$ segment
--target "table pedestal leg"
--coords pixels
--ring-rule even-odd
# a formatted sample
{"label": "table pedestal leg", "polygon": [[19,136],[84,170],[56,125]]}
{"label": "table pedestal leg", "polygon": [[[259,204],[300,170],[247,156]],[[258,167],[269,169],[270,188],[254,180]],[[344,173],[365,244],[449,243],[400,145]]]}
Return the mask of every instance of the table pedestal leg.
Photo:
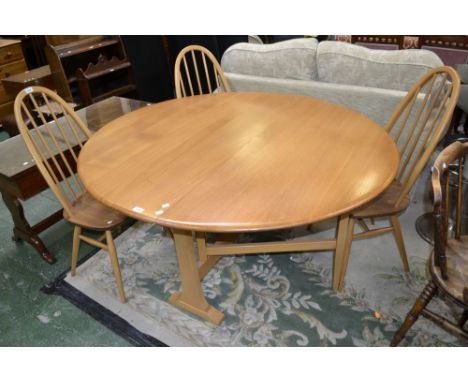
{"label": "table pedestal leg", "polygon": [[170,297],[169,302],[177,306],[197,315],[206,320],[218,325],[224,319],[224,314],[208,304],[204,296],[200,280],[200,274],[198,265],[195,257],[194,246],[191,232],[173,229],[173,233],[178,261],[182,287],[180,293],[175,293]]}
{"label": "table pedestal leg", "polygon": [[334,290],[339,291],[342,289],[352,243],[353,237],[354,219],[348,215],[338,217],[336,240],[336,248],[334,257],[332,285]]}
{"label": "table pedestal leg", "polygon": [[[2,193],[3,201],[9,210],[13,219],[14,224],[13,233],[13,240],[17,241],[21,239],[32,245],[40,254],[43,260],[50,264],[54,264],[56,260],[54,256],[50,254],[48,250],[40,238],[37,234],[37,231],[40,231],[51,225],[52,221],[59,221],[54,214],[49,218],[50,222],[40,223],[36,229],[29,224],[25,217],[23,208],[21,202],[15,197],[4,191]],[[61,217],[61,211],[60,213],[60,219]]]}

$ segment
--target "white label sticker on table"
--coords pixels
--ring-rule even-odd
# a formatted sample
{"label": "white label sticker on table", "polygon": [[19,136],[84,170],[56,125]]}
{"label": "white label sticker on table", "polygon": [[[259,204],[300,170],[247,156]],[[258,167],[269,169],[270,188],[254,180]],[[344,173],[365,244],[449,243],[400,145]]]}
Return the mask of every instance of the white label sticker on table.
{"label": "white label sticker on table", "polygon": [[131,209],[135,212],[140,213],[144,212],[144,209],[140,207],[136,206]]}

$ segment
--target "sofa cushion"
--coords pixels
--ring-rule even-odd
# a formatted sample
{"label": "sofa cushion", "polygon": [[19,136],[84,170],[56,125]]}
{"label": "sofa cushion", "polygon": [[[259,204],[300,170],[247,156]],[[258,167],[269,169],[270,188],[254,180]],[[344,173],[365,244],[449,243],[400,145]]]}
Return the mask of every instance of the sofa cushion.
{"label": "sofa cushion", "polygon": [[391,51],[375,50],[343,42],[329,41],[324,41],[317,47],[317,62],[318,80],[325,82],[407,91],[421,76],[431,69],[443,65],[442,61],[435,53],[425,50],[405,50]]}
{"label": "sofa cushion", "polygon": [[224,71],[228,72],[266,77],[275,78],[306,80],[313,80],[317,79],[316,57],[316,50],[319,42],[313,38],[302,38],[283,41],[277,43],[264,45],[244,43],[237,43],[227,49],[222,58],[221,65]]}
{"label": "sofa cushion", "polygon": [[231,86],[231,91],[244,92],[268,92],[287,93],[301,95],[325,100],[339,104],[361,113],[365,115],[383,127],[387,122],[395,109],[407,93],[404,91],[374,88],[350,85],[346,85],[322,82],[273,78],[232,73],[226,73],[226,77]]}

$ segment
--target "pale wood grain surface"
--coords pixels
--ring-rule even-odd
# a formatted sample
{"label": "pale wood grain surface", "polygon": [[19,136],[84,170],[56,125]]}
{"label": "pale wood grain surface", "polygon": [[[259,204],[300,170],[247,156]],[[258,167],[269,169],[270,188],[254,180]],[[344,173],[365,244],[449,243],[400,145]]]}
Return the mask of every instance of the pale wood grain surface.
{"label": "pale wood grain surface", "polygon": [[225,93],[172,100],[138,110],[109,123],[91,138],[81,152],[78,164],[78,171],[85,186],[95,198],[127,215],[166,226],[189,230],[218,232],[251,231],[289,227],[315,222],[350,211],[379,195],[394,179],[399,162],[399,154],[393,141],[381,127],[364,116],[343,107],[323,101],[299,96],[264,93]]}

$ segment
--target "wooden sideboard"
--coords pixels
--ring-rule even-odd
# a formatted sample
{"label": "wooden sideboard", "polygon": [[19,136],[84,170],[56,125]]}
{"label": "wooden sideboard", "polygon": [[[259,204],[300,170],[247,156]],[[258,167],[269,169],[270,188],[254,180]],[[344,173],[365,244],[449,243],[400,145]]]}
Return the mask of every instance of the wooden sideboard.
{"label": "wooden sideboard", "polygon": [[[16,40],[0,39],[0,80],[7,78],[15,74],[24,72],[28,69],[24,58],[20,40]],[[10,93],[5,90],[3,84],[0,83],[0,124],[2,119],[13,112],[13,105],[15,94]]]}

